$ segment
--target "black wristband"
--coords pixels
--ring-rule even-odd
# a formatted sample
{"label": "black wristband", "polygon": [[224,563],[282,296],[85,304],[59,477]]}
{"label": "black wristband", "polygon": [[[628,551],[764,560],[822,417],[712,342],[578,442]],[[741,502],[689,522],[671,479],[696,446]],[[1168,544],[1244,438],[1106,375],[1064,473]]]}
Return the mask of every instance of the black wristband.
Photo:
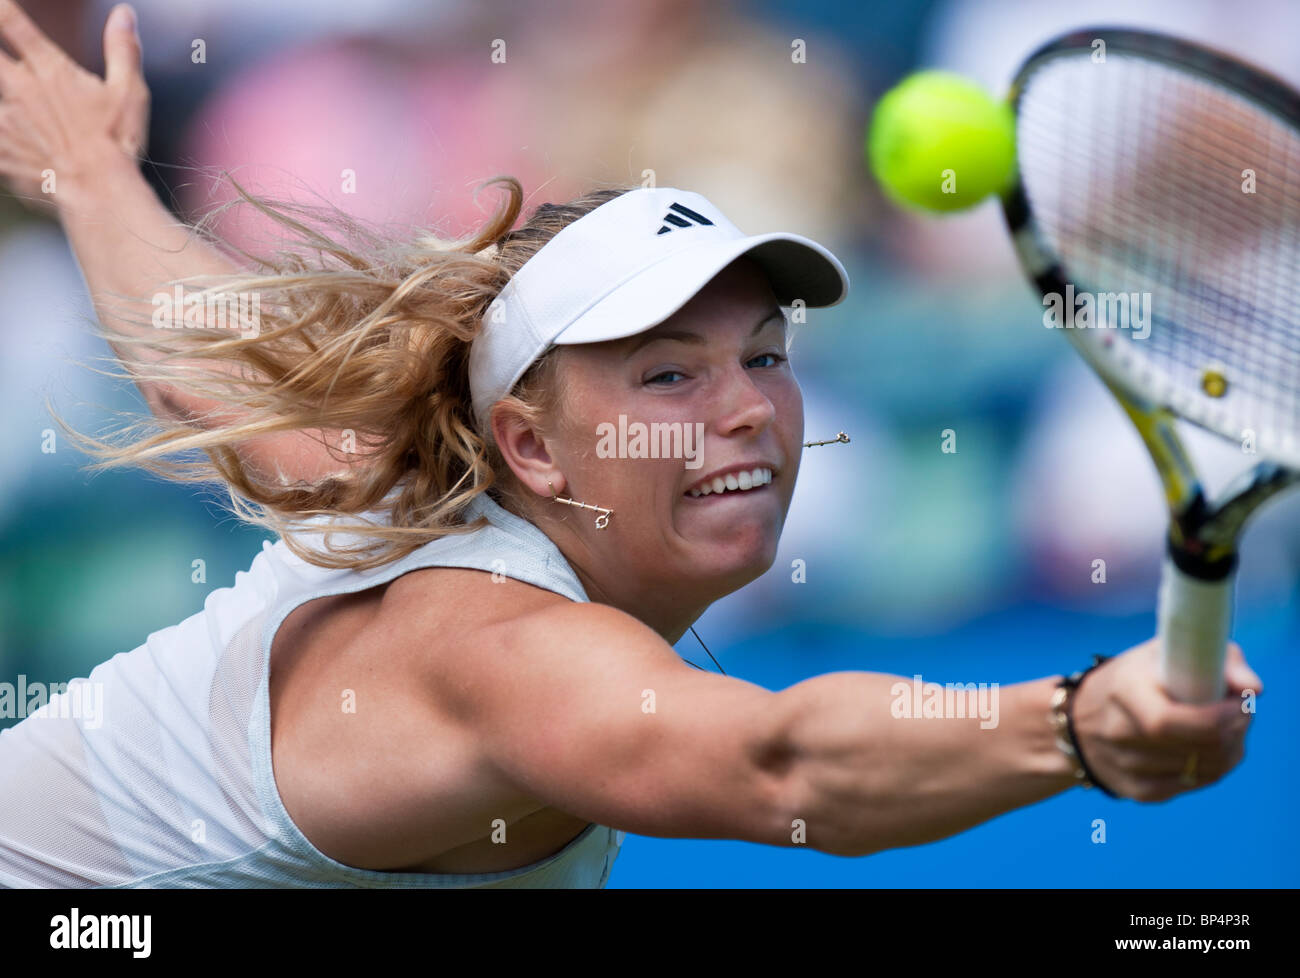
{"label": "black wristband", "polygon": [[1097,777],[1088,764],[1079,744],[1073,721],[1073,709],[1074,699],[1080,686],[1088,674],[1102,665],[1112,657],[1095,654],[1093,658],[1093,663],[1087,668],[1060,680],[1058,686],[1070,689],[1071,693],[1064,709],[1068,738],[1087,780],[1109,797],[1114,798],[1120,797],[1105,786]]}

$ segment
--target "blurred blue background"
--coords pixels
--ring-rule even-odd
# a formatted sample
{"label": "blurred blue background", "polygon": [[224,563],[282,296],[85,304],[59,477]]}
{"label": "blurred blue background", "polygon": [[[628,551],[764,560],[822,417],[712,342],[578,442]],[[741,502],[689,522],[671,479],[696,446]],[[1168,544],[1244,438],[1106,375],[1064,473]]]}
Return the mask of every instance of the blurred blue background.
{"label": "blurred blue background", "polygon": [[[1151,636],[1163,522],[1160,492],[1140,443],[1098,384],[1039,320],[1041,309],[1018,272],[995,204],[936,220],[903,214],[882,202],[861,164],[861,139],[874,97],[915,66],[951,67],[1001,93],[1022,55],[1056,32],[1093,23],[1139,24],[1215,43],[1300,82],[1300,11],[1285,3],[1160,2],[982,0],[873,4],[772,0],[744,5],[673,0],[602,3],[415,2],[136,0],[154,106],[148,174],[179,215],[192,220],[224,198],[195,168],[229,167],[254,189],[282,196],[318,193],[366,219],[461,233],[486,216],[470,189],[500,171],[519,175],[533,205],[572,198],[596,181],[655,182],[704,192],[747,231],[792,230],[818,239],[841,255],[854,282],[849,302],[811,315],[794,342],[794,364],[805,393],[808,440],[849,432],[852,444],[808,449],[777,563],[765,577],[711,608],[695,627],[728,672],[776,690],[828,670],[861,669],[943,681],[1008,683],[1080,669],[1094,652],[1116,653]],[[73,363],[109,353],[92,335],[85,288],[56,223],[0,202],[0,395],[8,422],[0,434],[0,680],[67,680],[201,609],[206,594],[249,565],[265,534],[235,522],[207,495],[132,472],[87,476],[72,448],[42,453],[46,398],[83,430],[101,431],[116,411],[143,409],[137,394]],[[1300,847],[1288,822],[1298,798],[1286,756],[1298,733],[1295,711],[1277,708],[1297,670],[1300,503],[1291,498],[1262,513],[1244,542],[1235,636],[1267,685],[1244,765],[1218,785],[1158,806],[1139,806],[1076,790],[942,842],[856,860],[737,843],[628,837],[609,886],[1285,886],[1300,881]],[[27,6],[63,47],[95,69],[107,2],[56,0]],[[1240,467],[1238,452],[1188,433],[1214,482]],[[232,242],[256,246],[265,227],[236,216],[219,227]],[[357,194],[335,193],[343,167],[359,173]],[[708,660],[689,634],[678,650],[696,663]],[[506,40],[506,64],[489,62],[492,40]],[[1090,842],[1095,818],[1107,821],[1107,844]],[[190,582],[194,559],[206,560],[207,583]],[[939,450],[944,430],[956,433],[956,454]],[[1095,559],[1106,561],[1107,582],[1092,583]],[[793,561],[804,561],[806,583],[792,581]]]}

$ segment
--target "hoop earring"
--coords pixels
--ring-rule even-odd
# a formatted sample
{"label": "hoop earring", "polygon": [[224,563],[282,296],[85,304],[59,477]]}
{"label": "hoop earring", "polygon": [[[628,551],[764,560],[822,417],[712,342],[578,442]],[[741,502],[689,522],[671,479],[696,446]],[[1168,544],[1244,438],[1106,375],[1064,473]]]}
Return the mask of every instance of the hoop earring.
{"label": "hoop earring", "polygon": [[548,479],[548,487],[551,491],[553,501],[559,503],[597,511],[600,515],[595,520],[596,529],[603,529],[607,527],[610,518],[613,514],[612,510],[586,503],[578,502],[570,498],[561,498],[556,495],[552,482]]}

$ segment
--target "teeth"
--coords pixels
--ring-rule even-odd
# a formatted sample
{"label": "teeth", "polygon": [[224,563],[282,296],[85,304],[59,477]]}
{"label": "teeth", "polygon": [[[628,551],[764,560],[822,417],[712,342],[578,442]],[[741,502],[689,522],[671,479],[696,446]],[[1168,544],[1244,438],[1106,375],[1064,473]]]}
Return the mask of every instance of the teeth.
{"label": "teeth", "polygon": [[744,491],[766,485],[772,481],[772,470],[760,467],[753,470],[730,474],[723,477],[717,477],[700,487],[689,491],[689,495],[695,498],[728,491]]}

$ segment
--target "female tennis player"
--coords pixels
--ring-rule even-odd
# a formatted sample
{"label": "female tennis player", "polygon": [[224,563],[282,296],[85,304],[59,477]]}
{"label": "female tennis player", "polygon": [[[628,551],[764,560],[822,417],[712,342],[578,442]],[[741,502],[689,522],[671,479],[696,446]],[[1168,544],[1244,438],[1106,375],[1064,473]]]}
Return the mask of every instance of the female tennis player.
{"label": "female tennis player", "polygon": [[[729,838],[855,856],[939,839],[1084,782],[1149,802],[1218,780],[1241,759],[1248,721],[1237,694],[1260,684],[1234,647],[1228,699],[1203,707],[1174,703],[1159,686],[1152,642],[1110,659],[1073,685],[1052,677],[1002,688],[995,725],[973,715],[899,719],[899,677],[856,671],[818,676],[778,693],[686,665],[671,646],[709,605],[771,567],[799,469],[803,432],[802,398],[788,359],[786,307],[835,305],[849,288],[842,264],[822,246],[794,234],[745,235],[702,195],[672,188],[606,189],[521,217],[521,187],[502,177],[503,205],[471,241],[340,242],[278,207],[266,211],[302,238],[298,255],[247,269],[170,217],[137,173],[148,103],[132,14],[117,7],[105,27],[106,78],[76,67],[8,0],[0,0],[0,32],[11,51],[0,59],[0,169],[17,194],[38,195],[43,173],[58,177],[52,202],[77,253],[106,335],[156,417],[157,431],[116,444],[87,441],[110,464],[137,464],[178,477],[218,479],[242,513],[281,534],[199,613],[106,662],[0,738],[0,883],[15,887],[324,886],[604,886],[626,831],[664,837]],[[225,296],[256,296],[230,327],[212,321],[217,305],[168,304],[196,281]],[[668,451],[620,451],[604,425],[660,424]],[[103,723],[88,724],[67,706],[87,690],[103,691]]]}

